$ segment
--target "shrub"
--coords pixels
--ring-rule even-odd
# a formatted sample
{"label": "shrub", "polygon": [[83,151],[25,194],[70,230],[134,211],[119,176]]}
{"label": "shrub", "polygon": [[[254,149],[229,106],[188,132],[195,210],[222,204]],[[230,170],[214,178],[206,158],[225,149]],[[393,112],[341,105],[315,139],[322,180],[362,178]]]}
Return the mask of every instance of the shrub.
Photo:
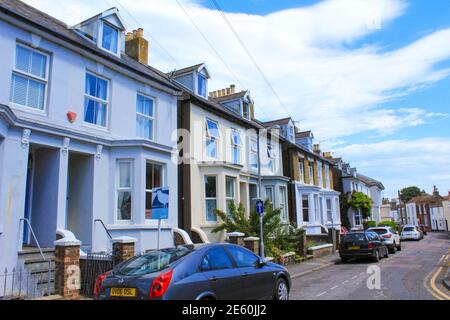
{"label": "shrub", "polygon": [[398,229],[398,224],[396,222],[392,221],[381,221],[378,225],[378,226],[383,227],[392,227],[396,232]]}
{"label": "shrub", "polygon": [[365,230],[373,227],[376,227],[377,225],[375,221],[364,221],[363,224]]}
{"label": "shrub", "polygon": [[371,198],[365,194],[361,192],[353,192],[349,201],[348,200],[348,205],[353,209],[356,211],[361,210],[363,218],[366,219],[370,217],[372,208],[373,202]]}

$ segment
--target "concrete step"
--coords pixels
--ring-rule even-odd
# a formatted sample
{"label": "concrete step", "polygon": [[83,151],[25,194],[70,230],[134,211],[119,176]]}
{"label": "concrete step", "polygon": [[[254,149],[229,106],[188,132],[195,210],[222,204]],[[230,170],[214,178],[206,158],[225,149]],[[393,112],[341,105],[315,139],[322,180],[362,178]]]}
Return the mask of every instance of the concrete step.
{"label": "concrete step", "polygon": [[[24,247],[23,250],[19,251],[18,254],[19,260],[24,261],[28,259],[42,259],[42,257],[38,248],[26,247]],[[46,259],[54,259],[55,255],[55,249],[53,248],[43,248],[42,251]]]}
{"label": "concrete step", "polygon": [[[26,267],[28,270],[33,271],[48,270],[49,266],[49,262],[41,259],[28,259],[24,261],[25,268]],[[53,260],[51,260],[50,268],[53,270],[55,269],[55,261]]]}

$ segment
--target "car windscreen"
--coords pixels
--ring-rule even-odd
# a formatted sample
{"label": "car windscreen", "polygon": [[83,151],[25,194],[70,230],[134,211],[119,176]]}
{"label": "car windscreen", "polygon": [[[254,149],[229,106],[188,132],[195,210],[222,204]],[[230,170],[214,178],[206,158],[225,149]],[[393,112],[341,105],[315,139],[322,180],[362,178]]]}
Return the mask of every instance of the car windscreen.
{"label": "car windscreen", "polygon": [[370,229],[370,231],[373,231],[380,235],[382,235],[388,233],[388,230],[386,229]]}
{"label": "car windscreen", "polygon": [[355,242],[359,242],[366,241],[365,234],[363,233],[350,233],[345,235],[343,241],[344,243]]}
{"label": "car windscreen", "polygon": [[130,260],[121,265],[117,271],[120,275],[129,276],[137,276],[151,273],[156,272],[165,268],[169,265],[190,253],[192,251],[187,248],[183,247],[179,247],[174,249],[170,249],[156,250]]}
{"label": "car windscreen", "polygon": [[406,227],[402,229],[404,230],[402,231],[408,231],[406,232],[411,231],[415,231],[415,228],[413,227]]}

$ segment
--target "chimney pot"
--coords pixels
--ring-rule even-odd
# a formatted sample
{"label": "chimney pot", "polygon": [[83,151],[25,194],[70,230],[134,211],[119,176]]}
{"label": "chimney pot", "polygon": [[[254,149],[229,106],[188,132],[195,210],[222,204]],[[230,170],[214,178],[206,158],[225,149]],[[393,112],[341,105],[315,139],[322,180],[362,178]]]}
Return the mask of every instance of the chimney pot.
{"label": "chimney pot", "polygon": [[138,28],[136,31],[136,33],[135,37],[139,38],[143,38],[144,36],[144,30],[143,28]]}
{"label": "chimney pot", "polygon": [[234,94],[235,93],[235,89],[237,87],[233,84],[231,84],[230,87],[231,94]]}
{"label": "chimney pot", "polygon": [[230,95],[231,93],[231,88],[226,88],[226,95]]}
{"label": "chimney pot", "polygon": [[221,89],[221,96],[225,96],[226,94],[226,89]]}
{"label": "chimney pot", "polygon": [[128,32],[126,35],[126,41],[129,41],[133,39],[133,33],[132,32]]}

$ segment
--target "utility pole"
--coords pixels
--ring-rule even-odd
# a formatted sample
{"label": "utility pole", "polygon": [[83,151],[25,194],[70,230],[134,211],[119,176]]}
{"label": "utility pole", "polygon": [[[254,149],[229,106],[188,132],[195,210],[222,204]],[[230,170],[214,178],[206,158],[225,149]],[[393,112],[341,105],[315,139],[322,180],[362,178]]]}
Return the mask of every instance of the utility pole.
{"label": "utility pole", "polygon": [[[258,160],[258,199],[262,200],[262,186],[261,167],[261,154],[260,145],[261,147],[260,138],[260,129],[257,129],[257,140]],[[261,254],[260,255],[263,260],[265,259],[264,252],[263,228],[263,217],[264,213],[263,213],[261,214],[260,215],[260,250]]]}

